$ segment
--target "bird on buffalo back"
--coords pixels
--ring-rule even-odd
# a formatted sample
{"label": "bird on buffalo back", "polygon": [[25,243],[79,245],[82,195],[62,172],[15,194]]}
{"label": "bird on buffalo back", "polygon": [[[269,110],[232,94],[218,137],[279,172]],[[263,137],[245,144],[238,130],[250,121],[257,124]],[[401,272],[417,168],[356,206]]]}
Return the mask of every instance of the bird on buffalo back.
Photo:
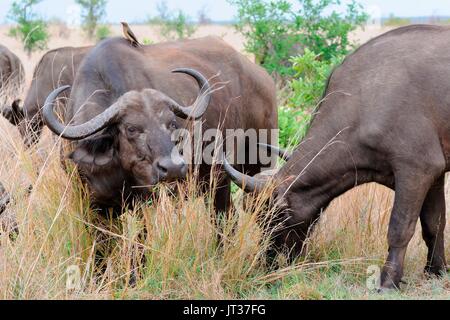
{"label": "bird on buffalo back", "polygon": [[131,42],[134,47],[140,47],[141,45],[139,42],[139,41],[133,32],[127,22],[121,22],[123,30],[124,37]]}

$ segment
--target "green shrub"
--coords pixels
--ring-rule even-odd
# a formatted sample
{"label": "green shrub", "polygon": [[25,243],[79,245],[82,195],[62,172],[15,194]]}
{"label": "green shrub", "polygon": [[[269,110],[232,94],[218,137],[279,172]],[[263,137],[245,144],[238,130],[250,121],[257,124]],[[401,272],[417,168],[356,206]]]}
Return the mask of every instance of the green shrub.
{"label": "green shrub", "polygon": [[98,27],[96,31],[96,37],[97,41],[100,41],[105,39],[111,36],[112,32],[109,26],[107,25],[102,25]]}
{"label": "green shrub", "polygon": [[177,14],[169,18],[168,20],[162,21],[161,29],[161,33],[163,37],[169,40],[185,39],[190,37],[196,32],[196,27],[189,21],[189,17],[180,10],[179,10]]}
{"label": "green shrub", "polygon": [[335,56],[347,54],[352,48],[349,38],[349,33],[365,23],[368,17],[362,10],[360,5],[353,1],[346,6],[346,12],[342,14],[332,10],[333,6],[341,4],[341,0],[299,0],[299,9],[294,9],[291,3],[285,0],[227,0],[238,8],[238,12],[236,28],[245,36],[245,50],[255,55],[256,62],[266,68],[268,72],[277,77],[286,78],[292,77],[295,71],[291,67],[290,57],[303,52],[306,47],[312,51],[321,53],[321,59],[329,61]]}
{"label": "green shrub", "polygon": [[18,24],[9,30],[9,35],[18,38],[23,44],[24,49],[29,56],[34,50],[42,50],[46,49],[49,38],[49,34],[47,28],[47,24],[33,12],[32,7],[43,0],[18,0],[13,2],[8,16],[9,20],[16,22]]}
{"label": "green shrub", "polygon": [[83,28],[86,32],[89,38],[93,38],[96,34],[96,30],[101,20],[106,14],[106,8],[107,0],[75,0],[76,3],[81,6],[82,10],[82,16]]}
{"label": "green shrub", "polygon": [[282,76],[290,73],[290,66],[285,64],[291,54],[295,43],[299,41],[299,36],[292,32],[291,11],[291,4],[287,1],[272,1],[268,3],[261,0],[229,0],[229,2],[238,8],[237,24],[235,26],[238,31],[242,33],[245,38],[245,50],[255,55],[255,62],[261,65],[267,69],[269,73],[276,73]]}
{"label": "green shrub", "polygon": [[294,77],[288,84],[289,95],[285,106],[280,106],[279,111],[280,143],[283,147],[292,146],[296,146],[301,140],[307,132],[311,118],[323,95],[326,88],[327,80],[334,68],[343,61],[344,56],[342,55],[326,60],[321,59],[321,55],[317,55],[309,49],[305,49],[305,53],[291,59],[292,69],[295,73]]}
{"label": "green shrub", "polygon": [[166,2],[163,1],[158,4],[158,9],[159,13],[158,16],[149,19],[149,23],[160,27],[160,32],[163,37],[167,40],[174,40],[185,39],[191,37],[195,32],[197,28],[190,20],[188,16],[180,10],[177,11],[177,13],[173,14],[169,12]]}
{"label": "green shrub", "polygon": [[407,25],[411,24],[411,20],[407,18],[403,18],[397,17],[393,14],[391,13],[389,17],[382,23],[384,24],[382,25],[395,27]]}
{"label": "green shrub", "polygon": [[293,80],[289,83],[292,93],[289,102],[289,106],[304,109],[312,109],[320,102],[319,100],[323,94],[329,76],[335,66],[341,63],[344,57],[343,55],[333,57],[329,60],[322,60],[321,56],[306,48],[304,54],[292,58],[289,60],[293,63],[292,70],[295,72]]}
{"label": "green shrub", "polygon": [[238,8],[238,20],[236,27],[245,37],[245,48],[247,52],[254,54],[256,62],[260,64],[285,86],[285,101],[279,108],[280,144],[285,147],[297,145],[307,132],[314,111],[322,96],[330,73],[354,47],[349,38],[349,34],[358,27],[364,25],[369,16],[362,11],[362,6],[355,1],[348,3],[343,13],[338,13],[333,7],[341,4],[341,0],[298,0],[298,6],[294,7],[291,1],[283,0],[227,0]]}
{"label": "green shrub", "polygon": [[306,133],[307,126],[310,120],[310,114],[307,113],[300,109],[292,108],[288,106],[280,106],[278,110],[279,128],[280,128],[279,137],[279,145],[285,148],[289,148],[297,146]]}
{"label": "green shrub", "polygon": [[150,38],[144,37],[142,43],[145,45],[150,45],[154,43]]}

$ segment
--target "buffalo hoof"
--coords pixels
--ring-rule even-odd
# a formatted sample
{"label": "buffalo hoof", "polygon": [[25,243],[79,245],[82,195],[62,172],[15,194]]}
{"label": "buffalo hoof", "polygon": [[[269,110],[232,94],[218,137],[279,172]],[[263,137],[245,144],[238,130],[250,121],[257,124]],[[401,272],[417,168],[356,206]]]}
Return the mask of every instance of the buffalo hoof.
{"label": "buffalo hoof", "polygon": [[394,284],[391,280],[389,283],[385,283],[376,291],[380,294],[385,294],[398,292],[400,289],[400,284],[404,284],[404,285],[408,284],[404,281],[400,279],[399,284]]}
{"label": "buffalo hoof", "polygon": [[[400,284],[406,284],[406,282],[401,279],[401,278],[394,281],[388,274],[382,274],[381,281],[381,285],[380,290],[387,290],[396,291],[400,290]],[[394,279],[397,278],[399,277],[394,277]]]}
{"label": "buffalo hoof", "polygon": [[400,280],[396,281],[392,280],[393,279],[388,276],[383,276],[382,274],[381,283],[381,288],[379,289],[394,290],[398,290],[400,287]]}
{"label": "buffalo hoof", "polygon": [[377,292],[378,294],[383,295],[387,295],[392,294],[398,292],[398,288],[394,287],[388,288],[386,287],[382,287],[377,290]]}
{"label": "buffalo hoof", "polygon": [[425,267],[424,272],[427,276],[432,277],[439,277],[439,278],[444,276],[448,273],[450,272],[450,268],[445,265],[433,266],[428,265],[428,266]]}

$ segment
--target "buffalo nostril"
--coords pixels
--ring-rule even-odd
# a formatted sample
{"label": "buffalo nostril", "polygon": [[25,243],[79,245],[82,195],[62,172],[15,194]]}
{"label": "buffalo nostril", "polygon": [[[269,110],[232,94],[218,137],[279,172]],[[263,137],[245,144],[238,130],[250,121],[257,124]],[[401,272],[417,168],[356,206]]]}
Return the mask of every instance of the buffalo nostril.
{"label": "buffalo nostril", "polygon": [[169,157],[160,159],[155,163],[155,167],[158,172],[160,179],[174,180],[175,179],[184,178],[187,173],[187,166],[185,162],[180,163],[172,160],[172,158]]}
{"label": "buffalo nostril", "polygon": [[187,170],[188,168],[186,164],[184,162],[181,166],[181,167],[180,171],[182,176],[185,176],[187,174]]}
{"label": "buffalo nostril", "polygon": [[159,161],[157,164],[157,168],[160,174],[164,176],[166,176],[168,173],[168,169],[165,165],[160,163]]}

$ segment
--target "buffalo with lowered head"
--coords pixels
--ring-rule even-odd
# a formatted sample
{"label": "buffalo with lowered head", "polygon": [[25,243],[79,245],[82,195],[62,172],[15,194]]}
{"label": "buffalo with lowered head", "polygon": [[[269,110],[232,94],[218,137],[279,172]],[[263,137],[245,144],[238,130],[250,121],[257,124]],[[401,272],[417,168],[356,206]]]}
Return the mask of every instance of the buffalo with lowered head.
{"label": "buffalo with lowered head", "polygon": [[[276,220],[283,226],[274,235],[274,247],[278,250],[291,250],[291,258],[300,255],[308,232],[331,201],[357,185],[374,182],[395,190],[395,200],[390,219],[388,235],[389,252],[381,277],[381,285],[384,289],[398,287],[402,278],[405,254],[419,218],[422,226],[423,239],[428,247],[426,272],[440,276],[447,272],[444,244],[444,233],[446,225],[446,212],[444,186],[445,174],[450,168],[450,41],[450,28],[437,26],[413,25],[391,31],[370,41],[348,57],[330,76],[323,100],[312,121],[307,135],[292,155],[288,156],[283,150],[279,153],[289,161],[270,179],[275,189],[273,201],[279,204]],[[225,161],[226,170],[236,183],[245,187],[247,191],[261,191],[269,181],[263,177],[249,177],[238,172]]]}
{"label": "buffalo with lowered head", "polygon": [[[70,157],[77,165],[82,178],[87,182],[94,204],[99,207],[121,207],[123,200],[149,195],[150,188],[159,182],[185,178],[188,168],[172,140],[172,132],[178,128],[188,126],[190,120],[201,119],[203,130],[220,128],[224,133],[226,129],[277,129],[277,114],[274,82],[262,68],[254,64],[219,38],[206,37],[201,39],[172,42],[146,46],[136,46],[127,39],[115,38],[103,41],[87,54],[80,67],[73,86],[68,105],[63,115],[64,123],[60,122],[53,112],[53,106],[59,94],[69,88],[63,87],[58,89],[49,96],[44,112],[45,122],[52,131],[63,138],[72,141]],[[216,209],[221,212],[227,211],[230,200],[230,181],[223,173],[218,183],[215,201]],[[246,171],[255,174],[261,170],[261,164],[243,166]],[[200,166],[200,176],[207,177],[212,168],[205,164]],[[221,85],[225,86],[220,90],[213,89]]]}
{"label": "buffalo with lowered head", "polygon": [[25,100],[21,108],[19,99],[15,100],[11,105],[3,108],[2,115],[12,124],[18,127],[22,137],[26,146],[30,146],[36,143],[40,136],[43,127],[42,110],[46,99],[51,92],[60,86],[65,85],[72,85],[78,68],[85,55],[92,47],[64,47],[49,51],[43,56],[34,71],[33,78]]}

